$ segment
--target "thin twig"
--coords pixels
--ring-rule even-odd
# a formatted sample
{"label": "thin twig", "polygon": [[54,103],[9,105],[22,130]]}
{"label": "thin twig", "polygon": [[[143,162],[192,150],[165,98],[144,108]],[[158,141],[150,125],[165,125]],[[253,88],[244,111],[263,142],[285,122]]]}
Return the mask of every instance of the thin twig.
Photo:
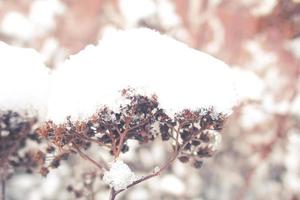
{"label": "thin twig", "polygon": [[0,200],[5,200],[6,192],[6,184],[5,177],[2,177],[1,184],[1,194],[0,198],[1,196]]}
{"label": "thin twig", "polygon": [[117,148],[116,157],[119,157],[120,152],[121,152],[122,147],[123,149],[123,144],[128,133],[129,127],[129,123],[130,125],[131,119],[129,118],[127,118],[125,124],[125,129],[123,133],[120,133],[121,132],[117,129],[119,133],[120,134],[120,138],[119,143]]}
{"label": "thin twig", "polygon": [[113,189],[115,188],[111,188],[109,200],[115,200],[117,194],[115,190]]}
{"label": "thin twig", "polygon": [[159,175],[173,163],[181,151],[185,146],[199,134],[202,130],[201,128],[199,131],[200,132],[194,133],[194,135],[189,139],[191,140],[187,141],[180,146],[179,141],[179,134],[181,127],[182,129],[182,125],[181,123],[176,131],[176,138],[177,138],[175,150],[173,153],[173,154],[169,160],[162,166],[159,169],[159,170],[152,173],[139,179],[128,185],[126,189],[115,191],[112,187],[110,195],[110,200],[114,200],[118,194],[134,186],[151,178]]}
{"label": "thin twig", "polygon": [[95,194],[93,188],[93,184],[90,184],[88,187],[90,193],[89,197],[90,195],[90,200],[95,200]]}
{"label": "thin twig", "polygon": [[101,170],[108,170],[108,166],[107,168],[106,163],[103,163],[103,166],[94,160],[86,154],[80,150],[78,146],[76,144],[72,143],[77,151],[81,157],[89,161],[99,168]]}
{"label": "thin twig", "polygon": [[105,144],[105,143],[93,138],[90,138],[86,136],[83,136],[85,140],[87,140],[91,142],[93,142],[106,147],[110,149],[111,149],[111,146],[109,144]]}
{"label": "thin twig", "polygon": [[135,185],[145,181],[153,177],[160,175],[162,171],[163,171],[169,167],[177,157],[179,153],[179,151],[175,151],[173,155],[162,167],[161,166],[159,170],[152,173],[137,180],[132,183],[133,184],[128,185],[126,189],[118,190],[119,191],[114,191],[114,194],[115,196],[123,191],[132,187]]}
{"label": "thin twig", "polygon": [[109,130],[109,136],[111,140],[112,144],[112,149],[113,155],[117,156],[115,155],[117,155],[117,151],[116,147],[117,149],[116,145],[116,141],[110,128]]}

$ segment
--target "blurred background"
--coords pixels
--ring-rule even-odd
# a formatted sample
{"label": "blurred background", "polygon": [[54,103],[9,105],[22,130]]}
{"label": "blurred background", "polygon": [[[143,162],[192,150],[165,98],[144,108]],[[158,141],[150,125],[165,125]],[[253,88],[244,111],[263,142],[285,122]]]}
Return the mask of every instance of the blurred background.
{"label": "blurred background", "polygon": [[[234,113],[227,122],[223,135],[223,141],[219,153],[206,161],[200,170],[176,161],[170,169],[160,176],[137,186],[120,195],[118,199],[140,200],[155,199],[172,200],[218,200],[247,199],[300,200],[300,66],[300,0],[294,0],[92,0],[0,0],[0,40],[12,45],[33,48],[42,54],[45,62],[50,68],[54,68],[62,62],[70,55],[77,53],[89,44],[96,44],[103,34],[113,30],[138,27],[147,27],[168,35],[187,44],[192,47],[211,54],[238,69],[255,73],[260,83],[247,85],[245,93],[250,94],[251,98],[236,108]],[[8,199],[50,200],[75,199],[107,199],[108,189],[101,181],[93,167],[80,162],[73,158],[58,169],[53,170],[45,180],[39,175],[18,174],[9,181],[7,191]],[[130,153],[124,154],[124,158],[132,169],[144,175],[166,159],[170,150],[157,141],[152,145],[141,147],[133,143]],[[78,189],[72,192],[66,190],[69,184]],[[93,154],[97,159],[97,154],[103,154],[97,150]]]}

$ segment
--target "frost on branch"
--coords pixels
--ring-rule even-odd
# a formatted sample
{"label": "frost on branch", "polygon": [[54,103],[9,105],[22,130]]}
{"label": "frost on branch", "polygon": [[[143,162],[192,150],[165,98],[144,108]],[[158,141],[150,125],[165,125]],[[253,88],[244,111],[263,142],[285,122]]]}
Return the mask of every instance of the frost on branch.
{"label": "frost on branch", "polygon": [[112,187],[117,191],[119,190],[126,189],[128,185],[132,184],[136,179],[137,181],[137,176],[131,171],[127,164],[120,160],[116,160],[111,166],[109,171],[107,171],[104,173],[103,180],[106,184],[108,184]]}

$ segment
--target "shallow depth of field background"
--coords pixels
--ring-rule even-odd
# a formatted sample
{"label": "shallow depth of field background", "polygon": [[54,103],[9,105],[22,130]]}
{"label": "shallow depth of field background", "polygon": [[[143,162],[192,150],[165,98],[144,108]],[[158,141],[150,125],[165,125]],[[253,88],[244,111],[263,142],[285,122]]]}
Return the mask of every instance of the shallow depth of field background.
{"label": "shallow depth of field background", "polygon": [[[218,154],[207,160],[199,171],[190,166],[175,162],[171,169],[159,177],[139,185],[120,195],[119,199],[139,200],[156,199],[218,200],[247,199],[300,200],[300,31],[300,0],[294,0],[109,0],[0,0],[0,40],[12,45],[33,48],[41,53],[49,67],[54,68],[71,54],[75,54],[89,44],[96,44],[103,34],[116,29],[139,27],[149,27],[186,43],[190,46],[208,53],[223,60],[230,65],[254,72],[261,80],[263,85],[249,84],[245,93],[250,93],[255,96],[254,100],[244,103],[238,107],[228,121],[224,130],[222,146]],[[66,190],[67,185],[71,183],[80,186],[86,181],[95,181],[97,199],[107,199],[107,189],[98,176],[95,180],[90,176],[94,171],[94,167],[78,161],[74,158],[50,173],[46,180],[37,175],[31,176],[20,173],[10,180],[7,191],[10,199],[51,200],[74,199],[73,194],[69,194]],[[158,140],[155,144],[131,149],[124,157],[133,170],[146,174],[168,157],[168,150]],[[95,157],[103,152],[95,151]],[[219,82],[212,78],[211,82]]]}

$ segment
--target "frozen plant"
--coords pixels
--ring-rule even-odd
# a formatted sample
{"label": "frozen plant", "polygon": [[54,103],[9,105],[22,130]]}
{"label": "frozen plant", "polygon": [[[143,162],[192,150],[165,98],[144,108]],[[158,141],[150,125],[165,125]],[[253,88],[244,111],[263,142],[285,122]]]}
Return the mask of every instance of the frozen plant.
{"label": "frozen plant", "polygon": [[[103,181],[111,186],[111,199],[115,199],[116,195],[130,187],[156,176],[171,165],[173,161],[177,158],[184,163],[190,163],[196,168],[201,168],[204,159],[213,155],[217,149],[216,146],[219,142],[220,138],[219,132],[222,128],[226,115],[220,113],[216,116],[215,109],[209,108],[204,113],[202,109],[193,111],[186,109],[172,116],[167,115],[164,110],[160,106],[156,96],[149,97],[133,93],[131,89],[121,91],[124,98],[129,101],[125,104],[121,104],[118,111],[114,111],[105,106],[89,118],[85,120],[80,120],[72,121],[69,117],[65,123],[60,124],[56,124],[50,121],[48,122],[38,130],[39,134],[47,139],[50,143],[49,149],[57,149],[58,154],[48,166],[44,166],[45,169],[58,167],[61,160],[68,158],[70,154],[76,154],[89,161],[104,173]],[[173,148],[173,152],[168,161],[148,175],[137,178],[127,165],[120,160],[120,154],[129,151],[128,140],[136,140],[142,145],[151,142],[156,139],[160,139],[171,144]],[[85,152],[94,144],[100,147],[108,149],[115,160],[109,169],[105,161],[96,161]]]}
{"label": "frozen plant", "polygon": [[[232,73],[228,66],[222,62],[204,53],[195,50],[175,40],[148,29],[135,29],[137,30],[118,31],[104,36],[97,46],[90,46],[68,60],[51,73],[50,86],[45,86],[43,91],[50,91],[43,96],[47,97],[41,104],[46,104],[45,114],[37,119],[46,119],[42,125],[38,124],[36,128],[31,130],[47,141],[48,147],[39,150],[37,162],[42,175],[46,177],[50,169],[58,168],[62,160],[66,160],[72,155],[77,155],[96,166],[104,181],[111,186],[110,199],[115,199],[118,194],[142,182],[159,175],[177,159],[184,163],[188,163],[196,168],[200,168],[205,158],[211,157],[216,151],[221,138],[220,134],[225,120],[237,102],[237,96]],[[172,146],[172,153],[167,161],[147,175],[138,177],[131,171],[129,166],[120,159],[120,155],[130,150],[128,140],[136,140],[141,145],[150,143],[159,139]],[[89,155],[88,151],[92,146],[106,149],[111,155],[114,163],[109,167],[106,160],[96,160]],[[76,190],[71,185],[68,190],[75,193],[76,197],[81,197],[83,192]],[[53,155],[52,159],[45,162],[45,158],[49,154]]]}
{"label": "frozen plant", "polygon": [[74,120],[80,119],[85,119],[95,113],[95,110],[104,105],[108,106],[113,110],[118,109],[120,102],[118,101],[119,91],[128,87],[134,88],[141,95],[150,95],[155,94],[159,97],[159,101],[161,105],[168,113],[172,115],[185,109],[196,109],[214,107],[217,112],[230,113],[232,107],[237,103],[237,95],[234,80],[234,74],[230,68],[223,62],[211,56],[191,48],[184,44],[159,33],[145,28],[122,31],[110,32],[104,35],[102,39],[97,46],[90,45],[76,55],[73,55],[55,70],[52,75],[52,84],[48,106],[48,118],[57,123],[63,122],[68,115]]}
{"label": "frozen plant", "polygon": [[[189,163],[196,168],[200,168],[205,158],[210,157],[215,153],[221,137],[219,132],[222,128],[224,121],[237,101],[232,72],[226,64],[204,53],[194,50],[175,40],[148,29],[133,29],[135,30],[119,31],[104,36],[97,46],[89,46],[78,54],[73,56],[54,71],[52,77],[52,84],[48,108],[48,120],[37,132],[51,143],[50,147],[57,155],[48,166],[42,167],[45,169],[58,167],[61,160],[76,154],[95,165],[103,175],[104,182],[108,183],[111,187],[110,199],[115,199],[117,195],[126,189],[160,174],[166,169],[178,158],[181,162]],[[150,143],[156,139],[160,139],[172,145],[173,152],[169,159],[158,168],[148,175],[136,177],[127,165],[120,160],[120,154],[129,151],[128,140],[137,140],[141,145]],[[110,168],[105,160],[96,161],[86,151],[96,144],[101,148],[107,149],[113,157],[114,161]],[[119,90],[122,98],[116,98]]]}

